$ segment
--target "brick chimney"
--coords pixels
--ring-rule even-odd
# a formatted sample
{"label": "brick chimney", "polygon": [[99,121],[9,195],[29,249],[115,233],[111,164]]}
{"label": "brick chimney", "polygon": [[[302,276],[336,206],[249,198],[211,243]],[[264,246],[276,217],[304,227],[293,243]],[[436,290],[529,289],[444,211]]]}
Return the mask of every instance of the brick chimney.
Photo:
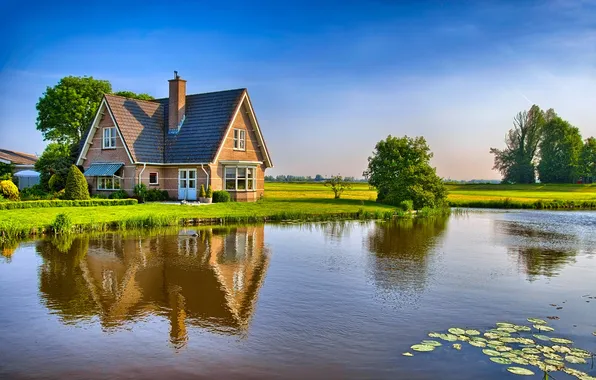
{"label": "brick chimney", "polygon": [[176,70],[174,72],[174,79],[169,80],[169,108],[168,133],[178,133],[179,130],[184,120],[185,116],[186,90],[186,80],[181,79]]}

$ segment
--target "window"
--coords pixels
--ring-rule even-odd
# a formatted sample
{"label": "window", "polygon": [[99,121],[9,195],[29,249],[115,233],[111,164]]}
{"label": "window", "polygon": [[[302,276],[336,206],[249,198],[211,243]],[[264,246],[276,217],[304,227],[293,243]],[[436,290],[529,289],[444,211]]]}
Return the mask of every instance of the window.
{"label": "window", "polygon": [[108,128],[104,128],[103,131],[103,149],[111,149],[116,148],[116,128],[114,127],[110,127]]}
{"label": "window", "polygon": [[251,191],[255,190],[255,174],[256,168],[252,167],[225,167],[225,189],[235,191]]}
{"label": "window", "polygon": [[100,190],[117,190],[121,188],[120,185],[120,178],[113,176],[115,177],[98,177],[97,180],[97,189]]}
{"label": "window", "polygon": [[245,139],[246,131],[242,129],[234,129],[234,149],[237,150],[245,150]]}
{"label": "window", "polygon": [[149,174],[149,184],[152,185],[158,185],[158,173],[156,172],[152,172],[150,173]]}

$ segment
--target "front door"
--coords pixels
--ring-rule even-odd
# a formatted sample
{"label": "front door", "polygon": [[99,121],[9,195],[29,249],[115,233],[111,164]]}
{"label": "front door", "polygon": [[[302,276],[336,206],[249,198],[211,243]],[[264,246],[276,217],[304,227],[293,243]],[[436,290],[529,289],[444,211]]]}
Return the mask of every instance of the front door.
{"label": "front door", "polygon": [[183,200],[197,200],[197,190],[196,169],[179,169],[178,190],[178,199]]}

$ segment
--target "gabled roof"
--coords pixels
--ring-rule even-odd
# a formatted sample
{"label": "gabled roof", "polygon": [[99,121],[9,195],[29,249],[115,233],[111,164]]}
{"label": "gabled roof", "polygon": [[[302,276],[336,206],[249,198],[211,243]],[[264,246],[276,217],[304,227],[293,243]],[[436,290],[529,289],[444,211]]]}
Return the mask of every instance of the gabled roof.
{"label": "gabled roof", "polygon": [[3,149],[0,149],[0,160],[7,161],[13,164],[20,165],[33,165],[37,162],[38,158],[37,156],[31,154]]}
{"label": "gabled roof", "polygon": [[[243,88],[239,89],[191,95],[186,96],[185,121],[177,134],[166,134],[165,139],[165,154],[164,163],[188,163],[213,162],[221,141],[225,136],[228,126],[246,90]],[[156,100],[165,108],[165,115],[164,120],[168,120],[168,98]],[[163,129],[167,131],[167,126]]]}

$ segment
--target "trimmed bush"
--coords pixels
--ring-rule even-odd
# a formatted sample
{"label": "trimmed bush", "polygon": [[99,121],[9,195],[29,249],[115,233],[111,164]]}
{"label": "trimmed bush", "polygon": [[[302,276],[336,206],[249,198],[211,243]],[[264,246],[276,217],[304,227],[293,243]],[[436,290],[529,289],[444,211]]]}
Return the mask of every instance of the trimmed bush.
{"label": "trimmed bush", "polygon": [[14,201],[18,201],[19,199],[19,191],[17,186],[10,180],[2,180],[4,181],[0,181],[0,192],[4,198]]}
{"label": "trimmed bush", "polygon": [[48,182],[49,189],[54,192],[57,192],[64,188],[64,181],[62,177],[58,174],[53,174],[50,178]]}
{"label": "trimmed bush", "polygon": [[[207,189],[206,196],[204,197],[208,198],[212,198],[213,196],[213,191],[211,185],[210,186],[209,184]],[[229,193],[228,194],[229,196]]]}
{"label": "trimmed bush", "polygon": [[202,183],[200,189],[199,193],[199,197],[201,198],[205,198],[206,197],[206,193],[205,188],[203,184]]}
{"label": "trimmed bush", "polygon": [[86,200],[90,199],[88,184],[83,174],[75,165],[71,165],[71,167],[69,170],[66,182],[65,191],[65,199],[70,200]]}
{"label": "trimmed bush", "polygon": [[36,208],[61,207],[80,207],[103,206],[111,206],[134,205],[138,204],[137,199],[90,199],[88,200],[40,200],[34,201],[4,202],[0,202],[0,210],[2,210]]}
{"label": "trimmed bush", "polygon": [[229,192],[225,191],[221,190],[223,191],[214,191],[212,195],[213,201],[213,203],[221,203],[230,202],[231,198],[231,196]]}
{"label": "trimmed bush", "polygon": [[129,195],[123,190],[121,189],[117,191],[110,194],[109,197],[111,199],[125,199],[129,198]]}
{"label": "trimmed bush", "polygon": [[165,190],[155,189],[151,189],[146,192],[146,195],[145,200],[149,202],[161,201],[165,201],[169,199],[169,195],[167,191]]}
{"label": "trimmed bush", "polygon": [[55,234],[66,234],[72,232],[73,224],[71,219],[68,215],[61,213],[62,214],[58,214],[52,224],[52,230],[53,230]]}
{"label": "trimmed bush", "polygon": [[413,201],[409,200],[403,200],[404,201],[400,202],[399,207],[402,211],[409,212],[413,210]]}

